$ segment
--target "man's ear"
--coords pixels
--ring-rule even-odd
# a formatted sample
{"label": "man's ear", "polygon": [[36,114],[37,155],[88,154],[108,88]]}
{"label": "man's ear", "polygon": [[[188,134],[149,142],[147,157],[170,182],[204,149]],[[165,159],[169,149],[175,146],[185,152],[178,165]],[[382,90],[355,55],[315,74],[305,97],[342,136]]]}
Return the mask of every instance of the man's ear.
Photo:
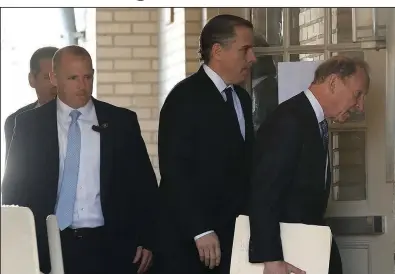
{"label": "man's ear", "polygon": [[51,82],[53,86],[57,86],[57,82],[56,73],[53,71],[52,71],[49,73],[50,81]]}
{"label": "man's ear", "polygon": [[330,92],[333,93],[335,92],[337,77],[335,74],[333,74],[329,76],[328,79],[328,83]]}
{"label": "man's ear", "polygon": [[223,57],[221,56],[222,54],[223,49],[222,47],[219,43],[215,43],[212,47],[212,52],[211,50],[212,58],[214,59],[219,60]]}
{"label": "man's ear", "polygon": [[29,83],[32,88],[35,88],[36,86],[36,80],[35,76],[31,71],[28,75],[28,77]]}

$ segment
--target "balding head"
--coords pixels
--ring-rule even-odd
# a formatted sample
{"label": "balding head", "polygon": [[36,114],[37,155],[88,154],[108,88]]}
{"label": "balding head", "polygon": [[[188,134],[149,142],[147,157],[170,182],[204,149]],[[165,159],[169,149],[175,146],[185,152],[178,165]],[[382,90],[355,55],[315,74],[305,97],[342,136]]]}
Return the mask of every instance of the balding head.
{"label": "balding head", "polygon": [[84,48],[73,45],[72,46],[68,46],[61,49],[56,52],[53,58],[53,71],[51,74],[51,80],[57,88],[58,93],[58,97],[62,102],[75,109],[81,108],[87,104],[91,98],[93,87],[93,79],[94,71],[92,65],[92,60],[90,55]]}
{"label": "balding head", "polygon": [[85,48],[75,45],[71,45],[62,48],[57,51],[53,57],[52,62],[53,71],[55,71],[55,72],[61,67],[62,63],[62,58],[66,56],[70,56],[70,55],[74,57],[87,58],[92,64],[92,59],[89,53]]}
{"label": "balding head", "polygon": [[350,77],[358,72],[359,69],[365,76],[365,81],[366,79],[365,86],[366,90],[368,90],[370,85],[369,68],[368,64],[363,60],[355,58],[351,58],[344,56],[335,56],[325,61],[319,65],[315,72],[313,84],[318,84],[324,82],[326,78],[332,75],[336,75],[343,80]]}

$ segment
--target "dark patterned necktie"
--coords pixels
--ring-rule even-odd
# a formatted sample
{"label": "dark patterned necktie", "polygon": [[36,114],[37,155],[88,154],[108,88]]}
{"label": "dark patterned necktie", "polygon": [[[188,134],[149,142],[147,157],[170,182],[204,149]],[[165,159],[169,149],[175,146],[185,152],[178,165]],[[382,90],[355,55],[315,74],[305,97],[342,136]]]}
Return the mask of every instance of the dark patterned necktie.
{"label": "dark patterned necktie", "polygon": [[[328,144],[329,138],[328,127],[328,123],[325,118],[323,121],[319,123],[319,124],[321,131],[321,137],[322,135],[324,149],[326,156],[327,161],[328,161],[329,161],[328,156]],[[330,170],[329,163],[327,162],[326,175],[325,187],[323,188],[327,189],[330,185],[331,179],[331,174]]]}
{"label": "dark patterned necktie", "polygon": [[232,87],[228,86],[224,91],[226,96],[226,103],[228,107],[232,114],[233,118],[235,118],[238,124],[238,119],[234,104],[233,95],[233,91]]}
{"label": "dark patterned necktie", "polygon": [[321,129],[321,133],[323,141],[323,143],[325,151],[329,150],[328,149],[329,134],[328,133],[328,123],[326,119],[323,120],[323,121],[319,123],[320,129]]}

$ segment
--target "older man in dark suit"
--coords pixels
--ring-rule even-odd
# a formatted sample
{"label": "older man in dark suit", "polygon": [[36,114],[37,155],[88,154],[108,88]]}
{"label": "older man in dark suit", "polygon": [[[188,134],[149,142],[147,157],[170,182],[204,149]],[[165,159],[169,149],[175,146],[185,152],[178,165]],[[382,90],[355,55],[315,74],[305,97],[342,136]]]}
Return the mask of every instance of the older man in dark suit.
{"label": "older man in dark suit", "polygon": [[[280,233],[280,222],[291,223],[300,223],[312,225],[325,225],[324,218],[331,186],[331,177],[328,147],[329,137],[327,119],[335,119],[342,122],[354,108],[363,111],[365,96],[369,88],[368,66],[365,62],[340,56],[336,56],[322,63],[316,70],[313,82],[308,89],[281,104],[260,127],[258,131],[254,153],[250,207],[250,224],[251,228],[250,249],[250,263],[264,263],[265,267],[264,274],[284,274],[293,273],[298,274],[306,273],[284,261]],[[329,274],[342,274],[342,264],[340,254],[335,242],[333,241],[330,263]]]}

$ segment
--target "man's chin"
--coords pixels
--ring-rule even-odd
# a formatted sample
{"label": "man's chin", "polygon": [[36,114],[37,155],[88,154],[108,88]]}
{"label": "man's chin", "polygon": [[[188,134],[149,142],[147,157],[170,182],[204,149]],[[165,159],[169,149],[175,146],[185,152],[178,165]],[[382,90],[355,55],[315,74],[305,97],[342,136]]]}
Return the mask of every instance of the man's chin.
{"label": "man's chin", "polygon": [[334,120],[336,123],[344,123],[349,119],[350,115],[347,111],[346,113],[343,113],[337,116]]}

